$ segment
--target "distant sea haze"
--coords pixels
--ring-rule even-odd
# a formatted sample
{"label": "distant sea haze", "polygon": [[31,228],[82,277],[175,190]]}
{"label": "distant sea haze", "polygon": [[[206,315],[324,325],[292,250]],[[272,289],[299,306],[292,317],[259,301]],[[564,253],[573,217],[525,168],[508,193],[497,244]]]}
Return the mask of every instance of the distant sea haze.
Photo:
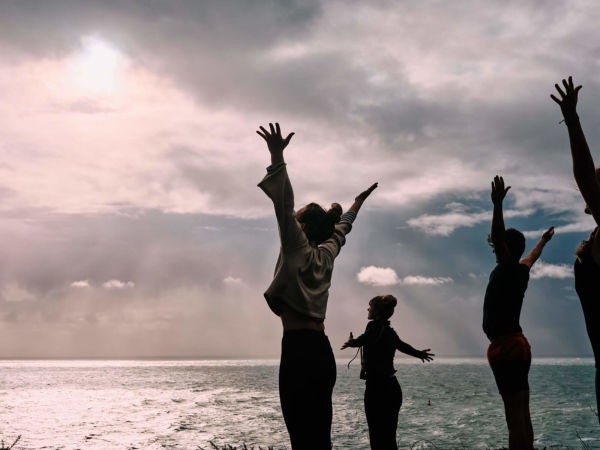
{"label": "distant sea haze", "polygon": [[[22,436],[16,448],[149,449],[210,447],[210,440],[219,445],[256,445],[289,448],[289,441],[280,410],[277,382],[279,360],[8,360],[0,361],[0,438],[6,443]],[[446,358],[427,365],[399,358],[396,367],[404,398],[399,420],[397,437],[400,449],[415,446],[494,448],[506,446],[506,428],[502,403],[487,363],[482,358]],[[593,360],[588,358],[537,358],[530,371],[531,407],[536,447],[557,445],[580,448],[582,440],[593,447],[600,446],[597,418],[591,408],[595,405]],[[359,363],[355,360],[348,370],[345,361],[339,361],[337,381],[333,396],[334,410],[332,437],[335,448],[369,449],[363,404],[364,382],[359,379]]]}

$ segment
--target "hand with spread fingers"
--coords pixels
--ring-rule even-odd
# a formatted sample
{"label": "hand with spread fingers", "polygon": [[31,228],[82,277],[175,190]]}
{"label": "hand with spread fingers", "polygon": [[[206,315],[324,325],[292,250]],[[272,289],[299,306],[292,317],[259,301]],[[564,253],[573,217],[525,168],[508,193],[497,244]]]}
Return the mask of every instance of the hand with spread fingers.
{"label": "hand with spread fingers", "polygon": [[565,119],[568,119],[576,115],[576,107],[578,99],[578,93],[582,86],[575,86],[572,79],[572,76],[569,76],[568,81],[564,79],[562,81],[564,92],[558,84],[555,84],[555,88],[560,96],[560,99],[551,94],[550,96],[560,107]]}
{"label": "hand with spread fingers", "polygon": [[282,153],[289,143],[292,137],[295,133],[290,133],[287,137],[283,138],[281,132],[279,123],[275,123],[275,127],[272,123],[269,122],[270,132],[261,126],[259,127],[261,131],[256,130],[256,133],[264,139],[267,143],[270,154],[275,154]]}
{"label": "hand with spread fingers", "polygon": [[505,187],[503,177],[497,175],[492,182],[491,185],[492,190],[491,195],[492,202],[495,204],[501,204],[511,186]]}
{"label": "hand with spread fingers", "polygon": [[417,357],[422,360],[423,363],[427,361],[428,362],[433,360],[433,358],[432,357],[436,355],[430,352],[431,349],[425,349],[420,351],[420,355],[418,356]]}

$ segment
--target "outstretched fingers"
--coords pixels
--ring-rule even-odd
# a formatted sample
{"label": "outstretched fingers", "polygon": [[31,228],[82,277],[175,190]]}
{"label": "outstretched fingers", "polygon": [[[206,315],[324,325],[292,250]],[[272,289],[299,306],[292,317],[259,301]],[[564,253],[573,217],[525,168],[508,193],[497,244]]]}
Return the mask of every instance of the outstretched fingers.
{"label": "outstretched fingers", "polygon": [[432,361],[433,359],[432,357],[436,355],[430,352],[431,349],[425,349],[421,351],[422,357],[419,359],[422,359],[422,362],[428,361]]}
{"label": "outstretched fingers", "polygon": [[550,96],[552,100],[553,100],[559,105],[563,104],[562,103],[561,100],[560,100],[555,96],[552,94]]}

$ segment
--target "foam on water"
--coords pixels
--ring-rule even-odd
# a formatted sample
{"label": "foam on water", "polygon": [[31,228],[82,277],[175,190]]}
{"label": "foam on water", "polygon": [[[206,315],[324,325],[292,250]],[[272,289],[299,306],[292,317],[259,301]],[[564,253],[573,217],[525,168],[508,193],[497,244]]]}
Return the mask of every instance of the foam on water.
{"label": "foam on water", "polygon": [[[208,441],[224,444],[272,445],[278,448],[290,448],[280,409],[277,386],[278,360],[78,361],[0,361],[0,438],[9,441],[21,434],[20,448],[101,449],[112,448],[135,449],[209,447]],[[409,447],[420,440],[423,448],[431,441],[439,448],[466,447],[500,447],[506,444],[506,431],[501,400],[486,362],[481,358],[439,359],[432,364],[423,364],[399,357],[396,364],[404,399],[397,434],[400,447]],[[595,404],[593,361],[588,359],[535,359],[530,374],[532,419],[536,436],[536,446],[562,445],[582,448],[577,434],[589,445],[600,446],[600,427],[590,407]],[[336,448],[366,449],[369,445],[363,407],[364,384],[358,377],[359,365],[355,363],[348,369],[340,362],[334,397],[333,441]]]}

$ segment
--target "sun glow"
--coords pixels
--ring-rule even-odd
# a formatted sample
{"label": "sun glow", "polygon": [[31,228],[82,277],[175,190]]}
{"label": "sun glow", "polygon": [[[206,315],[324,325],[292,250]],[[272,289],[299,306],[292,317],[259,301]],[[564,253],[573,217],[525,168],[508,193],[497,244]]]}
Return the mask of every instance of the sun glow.
{"label": "sun glow", "polygon": [[81,51],[74,56],[72,63],[72,74],[75,85],[84,92],[91,94],[106,94],[112,92],[116,87],[118,83],[118,79],[124,62],[123,56],[113,47],[104,41],[95,37],[86,37],[82,39],[82,46]]}

